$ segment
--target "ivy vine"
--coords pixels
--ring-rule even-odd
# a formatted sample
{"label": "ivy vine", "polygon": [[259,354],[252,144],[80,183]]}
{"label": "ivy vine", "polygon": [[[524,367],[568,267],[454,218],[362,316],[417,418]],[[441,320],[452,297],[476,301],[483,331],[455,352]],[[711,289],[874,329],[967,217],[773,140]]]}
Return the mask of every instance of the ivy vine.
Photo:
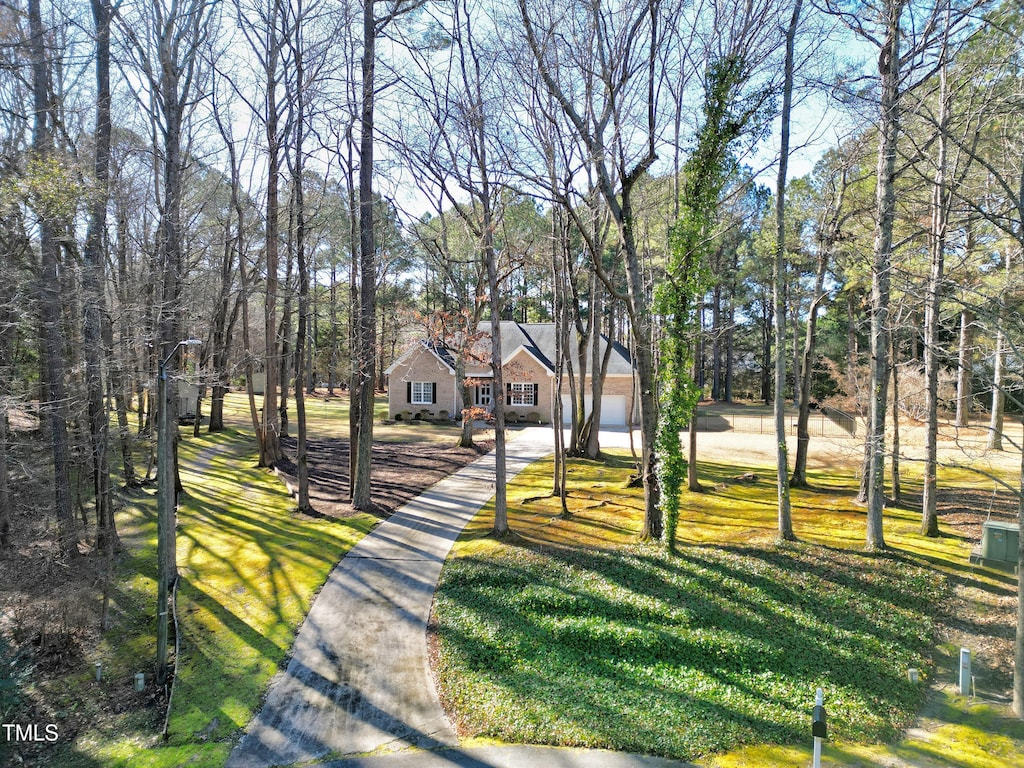
{"label": "ivy vine", "polygon": [[717,210],[721,192],[735,164],[729,147],[741,136],[752,113],[739,108],[739,94],[749,75],[748,67],[741,57],[731,56],[716,60],[708,69],[703,108],[704,121],[693,152],[682,168],[679,216],[669,232],[669,250],[665,279],[655,290],[655,310],[663,319],[664,333],[661,340],[660,373],[660,415],[656,449],[661,511],[665,522],[665,538],[668,549],[674,551],[682,488],[689,466],[683,455],[680,434],[693,414],[700,392],[692,376],[694,334],[698,299],[710,286],[710,276],[705,262],[716,237]]}

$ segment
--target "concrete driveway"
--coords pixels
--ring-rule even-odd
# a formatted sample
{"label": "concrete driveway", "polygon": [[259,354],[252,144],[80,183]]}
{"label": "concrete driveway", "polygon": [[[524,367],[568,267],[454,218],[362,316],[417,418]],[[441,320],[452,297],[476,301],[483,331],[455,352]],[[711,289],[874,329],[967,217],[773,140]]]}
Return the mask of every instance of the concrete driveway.
{"label": "concrete driveway", "polygon": [[[263,768],[329,760],[320,765],[377,767],[484,766],[580,766],[613,768],[680,765],[672,762],[595,750],[560,750],[536,747],[458,749],[459,740],[440,705],[429,670],[425,629],[442,565],[461,530],[494,494],[494,452],[444,479],[392,515],[357,544],[331,573],[298,633],[288,667],[273,678],[264,704],[227,760],[226,768]],[[509,435],[507,469],[509,480],[530,463],[551,453],[551,428],[530,427]],[[628,445],[629,435],[625,432],[609,435],[607,445]]]}

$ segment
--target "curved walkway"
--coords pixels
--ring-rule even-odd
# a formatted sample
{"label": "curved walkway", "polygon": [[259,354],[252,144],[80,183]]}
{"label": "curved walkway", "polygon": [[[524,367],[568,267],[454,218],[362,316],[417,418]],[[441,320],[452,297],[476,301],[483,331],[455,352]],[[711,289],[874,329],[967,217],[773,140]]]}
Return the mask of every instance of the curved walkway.
{"label": "curved walkway", "polygon": [[[425,629],[442,565],[461,530],[494,494],[494,452],[444,479],[400,509],[359,542],[333,570],[298,633],[288,667],[273,678],[264,704],[227,760],[226,768],[264,768],[372,753],[377,755],[338,759],[321,765],[373,768],[393,767],[541,765],[596,768],[682,765],[668,761],[594,750],[561,750],[533,747],[497,747],[458,749],[459,740],[440,706],[429,671]],[[523,430],[508,442],[506,463],[509,480],[531,462],[551,453],[551,429],[535,427]]]}

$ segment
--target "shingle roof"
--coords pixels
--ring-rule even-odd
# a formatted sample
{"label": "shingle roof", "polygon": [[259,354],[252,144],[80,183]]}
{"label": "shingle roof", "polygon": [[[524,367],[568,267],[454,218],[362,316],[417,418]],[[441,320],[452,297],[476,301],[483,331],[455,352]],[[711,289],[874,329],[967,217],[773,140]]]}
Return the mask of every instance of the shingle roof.
{"label": "shingle roof", "polygon": [[[502,321],[501,326],[502,344],[503,354],[507,354],[523,346],[550,370],[554,370],[556,342],[556,325],[552,323],[520,323],[512,321]],[[613,342],[611,355],[608,368],[608,375],[631,375],[634,369],[628,349],[617,342]],[[575,329],[570,330],[570,349],[575,349],[577,343]],[[608,344],[607,337],[601,334],[601,351],[602,357]],[[489,332],[489,323],[480,328]]]}
{"label": "shingle roof", "polygon": [[431,351],[435,354],[451,369],[455,370],[455,360],[453,355],[449,348],[440,344],[435,341],[427,340],[423,342],[425,348]]}

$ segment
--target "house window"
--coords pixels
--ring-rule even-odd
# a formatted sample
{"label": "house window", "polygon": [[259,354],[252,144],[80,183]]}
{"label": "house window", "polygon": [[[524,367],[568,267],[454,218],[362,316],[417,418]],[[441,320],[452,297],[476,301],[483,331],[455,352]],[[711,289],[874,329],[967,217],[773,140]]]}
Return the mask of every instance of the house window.
{"label": "house window", "polygon": [[482,406],[490,407],[492,400],[491,387],[492,387],[491,383],[480,383],[476,389],[476,404]]}
{"label": "house window", "polygon": [[409,402],[412,404],[429,405],[435,402],[436,385],[432,382],[409,382]]}
{"label": "house window", "polygon": [[533,383],[513,382],[508,385],[508,403],[512,406],[535,406],[537,403],[537,385]]}

